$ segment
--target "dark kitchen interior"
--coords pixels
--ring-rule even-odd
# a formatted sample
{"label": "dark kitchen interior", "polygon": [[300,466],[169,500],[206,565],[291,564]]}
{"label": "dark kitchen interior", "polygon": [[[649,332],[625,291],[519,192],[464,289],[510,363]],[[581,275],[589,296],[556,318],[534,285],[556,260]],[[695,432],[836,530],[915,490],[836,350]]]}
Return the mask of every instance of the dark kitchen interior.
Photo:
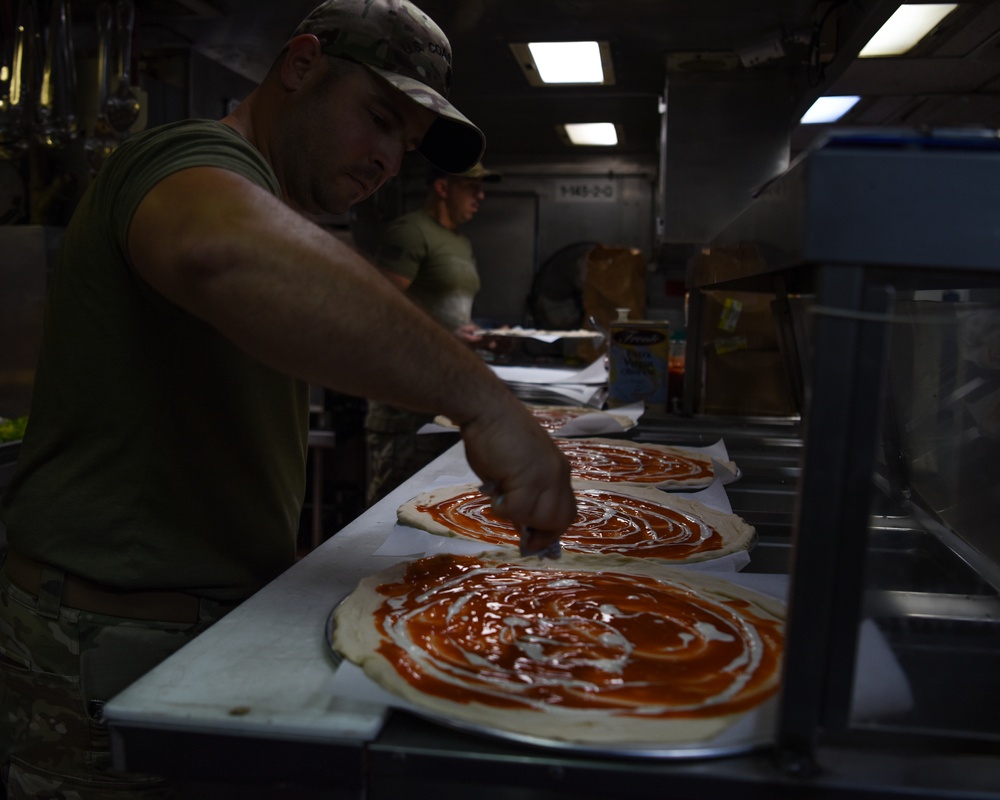
{"label": "dark kitchen interior", "polygon": [[[405,711],[381,709],[374,734],[359,735],[337,719],[370,721],[371,710],[328,697],[326,681],[303,688],[315,675],[333,674],[322,630],[289,652],[276,682],[304,670],[289,708],[245,709],[221,690],[218,705],[174,685],[187,666],[200,678],[242,646],[235,623],[264,607],[263,599],[174,669],[155,670],[108,709],[118,754],[131,769],[170,770],[222,793],[240,785],[248,797],[438,797],[443,790],[494,798],[598,798],[625,791],[636,797],[1000,798],[1000,543],[994,522],[1000,509],[1000,343],[1000,0],[965,0],[904,55],[861,59],[857,54],[901,4],[884,0],[619,0],[417,0],[449,37],[455,58],[451,99],[487,136],[484,164],[503,175],[465,231],[473,243],[483,285],[473,315],[484,328],[607,329],[581,295],[582,264],[601,245],[638,260],[639,318],[666,322],[683,354],[683,378],[664,409],[647,412],[623,440],[703,449],[722,441],[741,475],[724,489],[732,510],[757,530],[745,573],[751,581],[782,575],[789,597],[786,673],[770,737],[749,747],[659,752],[579,749],[484,731]],[[247,2],[233,0],[137,0],[130,37],[111,24],[112,52],[126,41],[138,119],[110,133],[99,128],[99,23],[109,4],[86,0],[0,0],[0,421],[28,416],[49,273],[68,218],[108,151],[140,130],[187,117],[220,118],[255,86],[313,1]],[[294,597],[321,619],[379,557],[358,550],[365,533],[391,530],[398,501],[456,467],[454,452],[371,510],[365,504],[364,400],[312,386],[308,486],[300,523],[297,566],[265,589],[267,599]],[[386,223],[422,202],[426,161],[412,153],[395,179],[349,212],[317,222],[371,258]],[[532,41],[606,42],[615,80],[609,85],[533,85],[518,46]],[[480,353],[495,366],[579,367],[589,360],[577,350],[536,343]],[[906,701],[873,715],[862,713],[862,695],[879,695],[881,674],[863,675],[873,638],[889,653]],[[613,121],[618,144],[575,147],[561,125]],[[804,113],[823,96],[859,97],[836,123],[802,124]],[[19,42],[29,63],[22,75],[32,119],[10,102]],[[14,471],[19,442],[0,440],[0,496]],[[49,63],[63,82],[45,107],[38,77]],[[561,403],[564,396],[524,385],[514,389],[526,402]],[[334,586],[325,611],[308,604],[326,579]],[[247,696],[267,696],[255,683],[265,668],[248,666]],[[717,323],[735,303],[744,315],[724,334]],[[566,196],[575,189],[596,187],[614,201]],[[59,8],[68,11],[64,40],[53,35]]]}

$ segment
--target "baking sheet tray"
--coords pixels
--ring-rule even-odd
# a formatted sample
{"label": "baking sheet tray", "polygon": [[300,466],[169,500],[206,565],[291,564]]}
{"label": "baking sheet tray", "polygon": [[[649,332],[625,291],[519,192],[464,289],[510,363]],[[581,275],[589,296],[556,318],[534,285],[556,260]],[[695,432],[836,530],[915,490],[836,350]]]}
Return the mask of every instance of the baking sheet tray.
{"label": "baking sheet tray", "polygon": [[[779,693],[711,739],[678,744],[632,743],[607,744],[579,743],[530,736],[472,724],[424,711],[382,688],[366,676],[361,668],[343,658],[332,646],[334,612],[342,597],[334,600],[333,609],[326,620],[325,639],[332,660],[337,666],[331,689],[339,695],[403,710],[453,729],[539,747],[550,751],[628,758],[673,759],[716,758],[743,754],[771,746],[774,740]],[[851,705],[851,716],[855,721],[874,720],[909,711],[913,706],[912,692],[905,674],[885,638],[872,620],[863,620],[860,626],[854,675],[855,682]],[[789,588],[789,576],[780,574],[740,573],[724,573],[725,579],[745,588],[786,601]]]}
{"label": "baking sheet tray", "polygon": [[777,696],[772,697],[760,707],[746,714],[730,727],[711,739],[666,745],[653,743],[579,743],[512,732],[487,725],[479,725],[427,711],[383,689],[365,675],[362,669],[344,658],[333,645],[336,605],[327,618],[325,637],[330,656],[337,669],[335,682],[339,691],[366,702],[381,703],[388,707],[403,710],[451,729],[560,752],[615,757],[667,759],[682,759],[728,757],[767,747],[773,742],[777,707]]}

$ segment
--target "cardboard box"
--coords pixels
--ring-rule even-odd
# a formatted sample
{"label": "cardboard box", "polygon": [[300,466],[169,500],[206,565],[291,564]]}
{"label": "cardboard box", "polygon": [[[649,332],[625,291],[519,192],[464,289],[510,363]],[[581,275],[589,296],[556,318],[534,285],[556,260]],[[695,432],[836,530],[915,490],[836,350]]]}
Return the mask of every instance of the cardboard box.
{"label": "cardboard box", "polygon": [[[777,349],[779,345],[778,334],[771,306],[775,295],[768,293],[711,290],[702,292],[703,301],[702,318],[704,323],[702,337],[706,343],[722,340],[733,340],[728,349]],[[727,345],[723,343],[717,347],[713,346],[715,350],[726,349]],[[741,339],[746,341],[742,348],[735,343]]]}
{"label": "cardboard box", "polygon": [[745,416],[787,416],[800,413],[789,377],[788,366],[781,350],[778,330],[772,310],[773,294],[766,293],[714,290],[703,292],[701,343],[703,370],[701,411],[705,413]]}
{"label": "cardboard box", "polygon": [[703,378],[702,413],[742,416],[789,416],[799,413],[792,391],[785,362],[781,353],[776,350],[741,350],[722,354],[709,351],[705,353]]}

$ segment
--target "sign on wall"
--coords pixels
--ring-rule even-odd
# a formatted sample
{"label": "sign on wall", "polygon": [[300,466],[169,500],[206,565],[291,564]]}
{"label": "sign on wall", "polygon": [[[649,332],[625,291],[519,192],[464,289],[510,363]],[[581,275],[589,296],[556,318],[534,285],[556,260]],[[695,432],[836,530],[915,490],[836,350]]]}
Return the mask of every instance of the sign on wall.
{"label": "sign on wall", "polygon": [[597,178],[560,179],[556,182],[555,201],[562,203],[609,203],[617,201],[617,184],[614,180]]}

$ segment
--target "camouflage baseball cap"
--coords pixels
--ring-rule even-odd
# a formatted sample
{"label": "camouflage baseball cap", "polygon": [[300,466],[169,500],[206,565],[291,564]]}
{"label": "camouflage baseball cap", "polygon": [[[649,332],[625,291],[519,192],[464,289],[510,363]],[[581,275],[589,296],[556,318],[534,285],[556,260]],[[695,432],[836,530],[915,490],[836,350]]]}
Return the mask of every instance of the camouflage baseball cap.
{"label": "camouflage baseball cap", "polygon": [[295,35],[312,34],[318,37],[326,54],[348,59],[361,63],[422,106],[438,115],[418,149],[431,164],[453,173],[462,172],[477,163],[485,149],[485,138],[481,131],[446,100],[451,88],[452,57],[449,40],[433,20],[408,0],[327,0],[312,11],[295,31]]}

